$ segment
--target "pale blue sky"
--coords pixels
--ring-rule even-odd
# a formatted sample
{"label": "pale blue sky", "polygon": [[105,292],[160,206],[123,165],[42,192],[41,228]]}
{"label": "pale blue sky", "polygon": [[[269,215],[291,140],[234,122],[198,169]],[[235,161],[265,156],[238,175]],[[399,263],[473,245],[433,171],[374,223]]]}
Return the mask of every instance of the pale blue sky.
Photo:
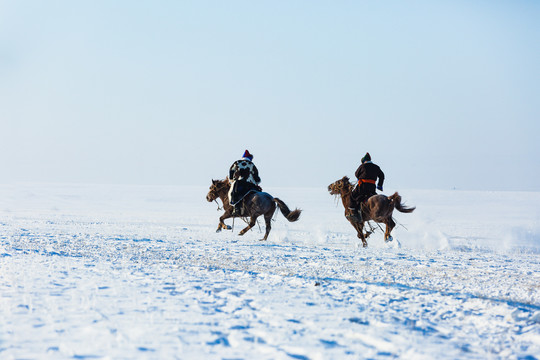
{"label": "pale blue sky", "polygon": [[352,176],[366,150],[387,174],[386,189],[402,188],[540,191],[540,1],[102,1],[0,1],[0,184],[24,181],[188,185],[209,185],[211,178],[225,178],[230,164],[248,148],[254,155],[264,186],[324,186],[344,175]]}

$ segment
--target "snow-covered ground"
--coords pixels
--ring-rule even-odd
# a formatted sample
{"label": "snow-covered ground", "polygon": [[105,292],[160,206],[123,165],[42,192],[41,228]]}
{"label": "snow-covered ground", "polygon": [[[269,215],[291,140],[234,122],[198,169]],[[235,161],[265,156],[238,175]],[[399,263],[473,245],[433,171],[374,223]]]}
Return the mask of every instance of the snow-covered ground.
{"label": "snow-covered ground", "polygon": [[280,213],[276,216],[268,242],[261,242],[263,224],[241,237],[237,235],[244,224],[236,219],[233,231],[216,232],[219,214],[216,203],[205,202],[207,187],[165,187],[27,184],[14,186],[0,185],[0,359],[233,359],[374,359],[395,358],[420,359],[540,359],[540,193],[521,192],[399,191],[407,205],[418,207],[414,214],[395,213],[394,242],[385,245],[381,230],[371,236],[367,250],[361,247],[352,227],[345,221],[342,205],[323,188],[265,188],[269,193],[304,211],[299,222],[289,224]]}

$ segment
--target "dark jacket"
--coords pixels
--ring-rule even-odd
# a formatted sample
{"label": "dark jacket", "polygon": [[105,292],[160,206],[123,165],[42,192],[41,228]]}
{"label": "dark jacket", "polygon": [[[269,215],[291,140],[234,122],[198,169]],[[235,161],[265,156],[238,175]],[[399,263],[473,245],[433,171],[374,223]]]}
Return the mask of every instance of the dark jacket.
{"label": "dark jacket", "polygon": [[[350,203],[349,207],[352,209],[357,209],[359,205],[373,195],[376,195],[376,186],[375,184],[378,178],[378,186],[382,187],[384,182],[384,174],[378,165],[374,164],[370,160],[361,164],[354,174],[358,178],[358,183],[351,193],[350,198]],[[361,181],[363,180],[367,180],[367,182]]]}
{"label": "dark jacket", "polygon": [[378,186],[382,187],[384,182],[384,174],[378,165],[375,164],[369,161],[360,165],[356,171],[355,175],[358,180],[362,180],[362,179],[375,181],[379,178]]}

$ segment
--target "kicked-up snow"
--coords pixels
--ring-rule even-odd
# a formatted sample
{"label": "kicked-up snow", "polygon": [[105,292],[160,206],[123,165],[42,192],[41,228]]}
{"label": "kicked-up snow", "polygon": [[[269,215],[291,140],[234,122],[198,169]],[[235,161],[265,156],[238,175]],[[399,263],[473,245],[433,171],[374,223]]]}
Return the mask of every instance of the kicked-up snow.
{"label": "kicked-up snow", "polygon": [[380,229],[368,239],[369,248],[364,248],[343,215],[343,206],[323,188],[290,189],[286,188],[264,189],[285,201],[290,208],[300,207],[303,211],[299,222],[290,223],[277,213],[268,241],[262,242],[264,223],[240,238],[237,234],[246,224],[236,218],[233,231],[215,232],[221,212],[216,211],[218,204],[205,202],[206,187],[165,187],[30,184],[0,187],[0,359],[391,359],[540,359],[540,192],[399,191],[407,205],[418,207],[412,214],[393,213],[399,225],[393,232],[394,242],[385,244]]}

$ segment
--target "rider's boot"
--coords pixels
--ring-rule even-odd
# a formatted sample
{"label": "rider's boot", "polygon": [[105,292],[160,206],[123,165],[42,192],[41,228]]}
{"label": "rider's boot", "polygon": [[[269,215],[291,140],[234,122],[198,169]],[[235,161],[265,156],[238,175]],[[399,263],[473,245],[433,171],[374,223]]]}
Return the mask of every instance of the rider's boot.
{"label": "rider's boot", "polygon": [[348,208],[348,212],[346,215],[347,219],[348,219],[355,222],[361,223],[362,221],[362,217],[361,212],[354,208]]}
{"label": "rider's boot", "polygon": [[361,223],[363,222],[362,213],[362,211],[361,210],[357,210],[356,212],[358,221]]}
{"label": "rider's boot", "polygon": [[233,205],[233,209],[232,214],[233,216],[237,216],[241,217],[243,211],[241,203],[236,203],[238,204]]}

